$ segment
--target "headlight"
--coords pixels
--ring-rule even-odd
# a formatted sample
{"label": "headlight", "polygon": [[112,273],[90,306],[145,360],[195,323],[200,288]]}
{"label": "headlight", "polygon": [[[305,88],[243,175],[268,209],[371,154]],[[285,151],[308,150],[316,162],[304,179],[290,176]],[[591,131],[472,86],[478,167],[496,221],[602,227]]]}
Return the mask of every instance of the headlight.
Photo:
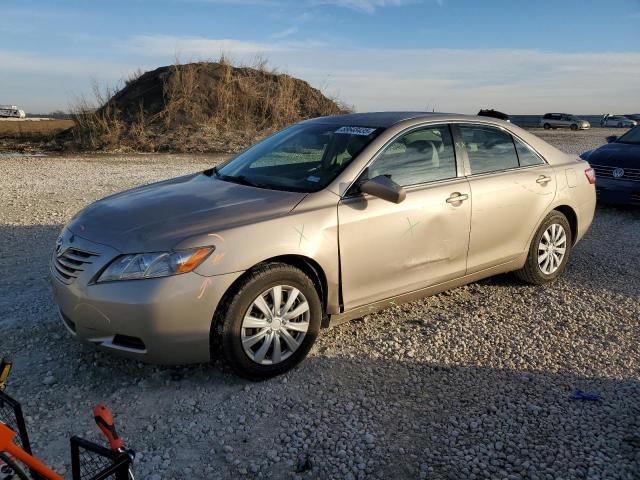
{"label": "headlight", "polygon": [[98,282],[165,277],[191,271],[203,262],[213,251],[215,247],[205,247],[191,250],[122,255],[111,262],[98,278]]}

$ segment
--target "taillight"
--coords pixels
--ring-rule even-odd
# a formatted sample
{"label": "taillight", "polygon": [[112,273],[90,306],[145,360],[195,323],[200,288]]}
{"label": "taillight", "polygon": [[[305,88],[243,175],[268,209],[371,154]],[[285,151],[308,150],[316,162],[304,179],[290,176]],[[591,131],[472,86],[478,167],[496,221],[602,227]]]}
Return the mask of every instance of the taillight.
{"label": "taillight", "polygon": [[596,182],[596,176],[595,172],[593,168],[589,168],[585,170],[585,175],[587,179],[590,184],[595,184]]}

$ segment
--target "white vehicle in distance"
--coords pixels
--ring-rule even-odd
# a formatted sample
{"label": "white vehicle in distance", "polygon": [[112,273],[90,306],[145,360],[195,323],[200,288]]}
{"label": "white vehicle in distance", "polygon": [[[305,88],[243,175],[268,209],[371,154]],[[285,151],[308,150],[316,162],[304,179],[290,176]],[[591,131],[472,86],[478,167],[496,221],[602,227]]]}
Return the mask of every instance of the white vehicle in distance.
{"label": "white vehicle in distance", "polygon": [[608,115],[604,115],[600,123],[602,127],[607,127],[630,128],[636,126],[637,122],[622,115],[606,114]]}
{"label": "white vehicle in distance", "polygon": [[570,128],[571,130],[588,129],[591,127],[590,123],[571,114],[561,113],[547,113],[540,119],[540,126],[546,129],[554,128]]}
{"label": "white vehicle in distance", "polygon": [[18,107],[14,105],[0,105],[0,117],[11,118],[25,118],[26,116],[25,111],[18,109]]}

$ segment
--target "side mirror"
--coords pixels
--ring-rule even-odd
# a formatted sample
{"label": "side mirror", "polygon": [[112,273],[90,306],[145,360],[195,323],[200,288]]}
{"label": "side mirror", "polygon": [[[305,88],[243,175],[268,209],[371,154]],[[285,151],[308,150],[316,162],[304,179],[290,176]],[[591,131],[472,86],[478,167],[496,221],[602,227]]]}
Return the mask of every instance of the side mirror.
{"label": "side mirror", "polygon": [[406,196],[406,192],[403,188],[388,177],[384,175],[380,175],[366,181],[360,185],[359,190],[364,193],[366,193],[390,202],[398,204],[405,200]]}
{"label": "side mirror", "polygon": [[607,136],[606,139],[607,143],[611,143],[615,142],[618,138],[618,136],[613,135],[611,136]]}

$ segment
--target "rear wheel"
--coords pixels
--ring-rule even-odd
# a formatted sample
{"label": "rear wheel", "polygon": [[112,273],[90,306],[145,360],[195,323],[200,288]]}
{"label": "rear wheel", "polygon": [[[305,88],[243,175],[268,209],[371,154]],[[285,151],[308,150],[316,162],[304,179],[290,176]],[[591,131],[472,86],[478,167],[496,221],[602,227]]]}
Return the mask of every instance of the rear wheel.
{"label": "rear wheel", "polygon": [[214,320],[213,340],[222,354],[224,360],[237,374],[253,380],[266,379],[288,371],[306,357],[319,332],[322,315],[321,301],[313,283],[301,270],[287,264],[275,263],[259,267],[249,273],[222,304]]}
{"label": "rear wheel", "polygon": [[564,214],[554,210],[544,220],[534,235],[524,267],[514,273],[522,280],[529,283],[540,285],[551,282],[558,278],[566,268],[572,244],[572,232],[568,221]]}
{"label": "rear wheel", "polygon": [[623,126],[623,125],[620,121],[617,126],[619,127],[617,128],[622,128]]}
{"label": "rear wheel", "polygon": [[546,123],[543,125],[544,129],[548,129],[547,130],[551,128],[551,125],[548,123]]}

